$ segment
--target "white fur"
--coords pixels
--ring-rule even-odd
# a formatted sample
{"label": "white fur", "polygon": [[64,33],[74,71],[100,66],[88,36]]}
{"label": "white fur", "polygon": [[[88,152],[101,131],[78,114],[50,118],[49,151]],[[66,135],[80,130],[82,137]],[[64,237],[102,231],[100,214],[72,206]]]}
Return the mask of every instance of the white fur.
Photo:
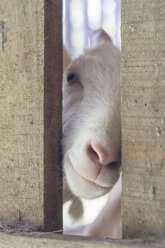
{"label": "white fur", "polygon": [[120,52],[111,42],[107,41],[92,49],[86,50],[85,53],[73,61],[68,68],[66,74],[70,72],[74,73],[77,77],[76,82],[70,83],[64,82],[63,91],[63,141],[64,163],[64,168],[67,181],[73,193],[80,197],[89,198],[95,198],[109,191],[117,180],[119,176],[119,166],[113,167],[106,165],[104,166],[97,162],[91,161],[91,160],[86,151],[87,144],[92,142],[99,143],[107,152],[110,161],[114,156],[120,158],[120,139],[121,141],[120,120]]}

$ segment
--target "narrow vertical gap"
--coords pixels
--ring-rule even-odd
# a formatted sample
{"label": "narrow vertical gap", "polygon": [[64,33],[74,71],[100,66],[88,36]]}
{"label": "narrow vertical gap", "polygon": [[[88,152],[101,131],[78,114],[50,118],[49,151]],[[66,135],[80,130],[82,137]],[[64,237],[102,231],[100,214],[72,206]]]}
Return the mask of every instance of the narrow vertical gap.
{"label": "narrow vertical gap", "polygon": [[[119,46],[120,42],[115,40],[119,38],[117,34],[119,33],[118,29],[119,29],[120,18],[120,0],[96,0],[98,1],[82,0],[77,1],[75,0],[65,0],[65,3],[67,2],[67,5],[65,4],[65,8],[67,8],[66,12],[70,10],[70,18],[72,19],[65,20],[65,25],[70,22],[71,26],[69,27],[72,29],[67,29],[67,27],[65,27],[68,34],[68,36],[71,31],[71,41],[70,39],[71,44],[69,46],[73,47],[72,48],[70,52],[72,51],[71,56],[73,60],[72,61],[70,65],[68,65],[68,70],[67,68],[66,73],[71,72],[70,76],[74,79],[75,73],[77,78],[81,78],[82,79],[81,83],[83,87],[83,81],[82,83],[83,79],[84,79],[82,75],[83,74],[88,78],[90,78],[90,82],[92,86],[92,81],[99,84],[103,86],[99,88],[104,88],[104,82],[101,81],[103,80],[99,80],[99,76],[95,76],[95,78],[92,78],[91,74],[93,75],[97,75],[97,72],[100,72],[100,74],[105,75],[107,74],[103,71],[99,65],[95,67],[95,74],[92,74],[90,70],[85,70],[86,65],[88,65],[94,72],[93,68],[97,63],[97,59],[95,63],[92,64],[93,61],[90,56],[88,57],[88,53],[90,55],[94,55],[98,58],[102,51],[98,49],[95,50],[90,54],[89,50],[86,50],[89,52],[83,52],[82,46],[84,43],[84,47],[90,49],[88,43],[89,37],[92,32],[88,32],[91,31],[95,31],[98,29],[102,29],[102,27],[105,31],[104,35],[106,37],[110,36],[115,44]],[[75,196],[70,197],[70,201],[66,199],[64,206],[64,232],[67,234],[82,234],[84,231],[84,227],[89,225],[89,223],[94,223],[94,222],[101,213],[101,211],[104,207],[106,204],[107,200],[105,194],[102,199],[92,200],[90,201],[81,198],[81,194],[79,197],[78,192],[77,194],[79,198]],[[64,105],[64,111],[65,114],[65,108],[66,108],[66,118],[64,114],[64,123],[67,123],[68,126],[72,127],[71,131],[68,127],[68,129],[65,134],[65,130],[64,132],[64,140],[63,138],[64,144],[66,143],[67,149],[63,149],[68,151],[66,152],[65,150],[64,153],[64,159],[65,163],[64,164],[64,169],[66,164],[67,167],[69,163],[67,165],[67,159],[65,159],[65,155],[69,151],[70,153],[70,150],[74,153],[73,158],[75,164],[74,165],[77,170],[79,170],[79,162],[81,165],[81,160],[88,161],[92,160],[91,157],[94,157],[89,155],[87,154],[98,155],[97,154],[93,149],[84,149],[84,158],[82,154],[81,153],[81,149],[80,151],[77,144],[75,141],[76,140],[77,128],[79,125],[82,129],[84,128],[89,129],[86,131],[86,135],[88,133],[90,136],[90,130],[89,132],[90,122],[90,116],[85,118],[89,118],[89,127],[87,123],[85,127],[86,128],[82,127],[84,126],[78,122],[77,119],[81,119],[81,115],[78,114],[80,113],[74,113],[75,109],[73,111],[74,115],[69,114],[72,112],[72,107],[74,106],[74,102],[79,103],[81,100],[81,104],[83,101],[83,97],[86,98],[85,93],[88,94],[90,93],[86,91],[89,89],[85,86],[87,90],[85,91],[87,92],[83,92],[83,96],[81,99],[81,97],[79,98],[80,91],[78,94],[76,90],[74,92],[74,87],[68,91],[68,84],[66,84],[66,92],[68,93],[65,93],[65,81],[63,87],[64,87],[63,94],[64,98],[68,100],[63,102],[67,102],[67,109]],[[112,49],[113,52],[113,50],[112,46],[108,48],[105,44],[105,49],[108,49],[108,50],[105,50],[105,55],[107,52],[107,58],[109,58],[102,61],[100,60],[102,64],[107,63],[107,69],[110,67],[108,61],[109,59],[109,61],[113,60],[113,58],[109,52],[109,49]],[[119,55],[115,58],[115,60],[119,59],[118,60],[117,66],[114,62],[114,67],[115,69],[115,65],[117,69],[114,75],[118,73],[118,79],[116,75],[115,81],[116,80],[119,85],[120,83],[120,77],[119,72],[120,68],[118,66],[120,62],[120,55],[118,50],[117,48],[118,53],[115,53]],[[70,138],[73,143],[75,142],[76,151],[76,153],[72,148],[74,147],[72,146],[68,148],[68,144],[70,143]],[[83,58],[84,58],[85,63],[80,63],[80,58],[82,58],[81,56],[77,58],[74,60],[75,55],[78,56],[82,54],[84,54]],[[111,163],[111,168],[113,167],[115,168],[118,163],[118,162],[113,161],[115,162]],[[104,79],[104,81],[107,82],[106,88],[108,89],[107,85],[110,85],[110,80],[106,80],[106,75]],[[81,188],[78,182],[78,180],[75,180],[75,184],[77,188]],[[82,209],[84,205],[84,214],[82,218],[80,218],[82,210]],[[85,111],[89,111],[87,110],[88,108],[88,104],[85,105],[84,103],[84,108],[86,107]],[[68,178],[72,181],[74,180],[72,176],[69,175]],[[73,95],[77,93],[76,100],[75,102],[73,96]],[[119,118],[118,123],[114,124],[116,129],[117,125],[120,121],[120,119]],[[121,211],[117,211],[118,216],[121,215]],[[93,208],[92,204],[92,201],[94,202],[95,200],[95,205]],[[72,71],[74,67],[76,68],[74,73],[72,73]],[[85,166],[82,168],[88,169],[86,165],[82,165]],[[95,133],[95,137],[93,137],[93,139],[97,137],[97,133]],[[112,75],[111,74],[108,76],[112,76],[114,72],[110,72]],[[98,96],[95,92],[95,88],[92,94],[96,94]],[[106,104],[110,103],[109,102],[109,99],[108,98]],[[95,111],[97,103],[93,108]],[[110,151],[111,147],[110,145],[109,148],[105,148],[108,150],[109,149]],[[100,228],[100,234],[102,230],[102,229],[101,225]],[[74,114],[76,116],[76,121],[73,122],[75,119]],[[90,168],[91,164],[86,162],[89,166]],[[78,226],[80,227],[76,229],[74,226]],[[72,123],[76,122],[77,126]],[[101,98],[103,94],[100,94],[100,98]],[[94,156],[96,160],[97,160],[97,156]],[[88,175],[86,175],[86,179],[88,179]],[[118,234],[118,237],[122,235],[120,234],[122,233]],[[72,79],[67,80],[72,82]],[[83,139],[84,144],[81,146],[84,148],[83,146],[85,143]],[[86,150],[89,153],[85,154]],[[89,187],[89,192],[92,191]],[[97,120],[97,115],[95,116],[96,120]],[[75,128],[76,132],[74,134],[74,130]],[[75,153],[79,155],[76,157]],[[87,156],[91,159],[85,159],[87,158]],[[97,124],[96,123],[96,128],[98,128]],[[68,193],[66,194],[66,192],[65,195],[70,195]],[[71,138],[70,134],[73,134]],[[103,136],[102,139],[106,139]],[[70,1],[72,3],[69,5]],[[120,106],[117,106],[117,110],[118,108]],[[107,136],[107,138],[109,134],[108,132]],[[113,143],[117,142],[119,141],[113,141],[115,142]],[[115,225],[117,221],[113,224]],[[88,101],[90,102],[90,98]],[[107,114],[108,116],[108,112],[107,110]],[[80,133],[81,135],[81,131],[80,129]],[[101,144],[102,140],[100,140]],[[66,171],[66,175],[67,177],[67,173]],[[117,220],[120,218],[116,218]],[[69,15],[68,17],[65,18],[69,18]],[[108,212],[107,217],[109,214]],[[111,104],[108,105],[111,106]],[[68,174],[70,174],[69,171]],[[107,42],[108,38],[106,41]],[[104,100],[103,98],[102,101]],[[72,104],[69,103],[71,102]],[[116,116],[118,115],[117,113]],[[115,121],[116,123],[116,118]],[[74,188],[73,191],[74,193]],[[83,229],[82,227],[83,224]]]}
{"label": "narrow vertical gap", "polygon": [[89,34],[88,21],[88,11],[87,13],[88,5],[88,1],[86,0],[84,0],[83,5],[84,19],[84,48],[88,48],[88,38]]}
{"label": "narrow vertical gap", "polygon": [[44,37],[45,42],[44,46],[44,231],[56,231],[62,229],[62,179],[61,156],[61,148],[60,144],[62,129],[62,105],[61,107],[62,94],[61,90],[62,84],[62,2],[57,0],[52,1],[50,0],[45,0],[44,6],[45,14]]}
{"label": "narrow vertical gap", "polygon": [[64,0],[65,2],[65,29],[66,35],[65,40],[66,38],[66,43],[68,51],[72,52],[71,51],[72,47],[71,42],[70,31],[71,31],[70,16],[70,1]]}
{"label": "narrow vertical gap", "polygon": [[117,46],[120,47],[121,43],[121,37],[119,25],[120,27],[121,23],[120,25],[121,21],[121,16],[120,18],[121,14],[121,0],[117,0],[116,3],[115,13],[116,21],[115,19],[117,29],[119,29],[119,33],[116,29],[116,32],[115,37]]}
{"label": "narrow vertical gap", "polygon": [[103,9],[104,7],[104,0],[101,0],[101,27],[103,27],[104,17]]}

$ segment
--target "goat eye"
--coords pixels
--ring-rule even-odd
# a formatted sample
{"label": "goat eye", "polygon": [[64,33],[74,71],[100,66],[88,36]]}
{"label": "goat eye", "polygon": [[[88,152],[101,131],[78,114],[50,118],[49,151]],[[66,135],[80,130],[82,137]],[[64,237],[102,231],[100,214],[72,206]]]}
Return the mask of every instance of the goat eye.
{"label": "goat eye", "polygon": [[75,79],[75,74],[73,73],[71,73],[67,75],[67,82],[69,83],[74,81]]}

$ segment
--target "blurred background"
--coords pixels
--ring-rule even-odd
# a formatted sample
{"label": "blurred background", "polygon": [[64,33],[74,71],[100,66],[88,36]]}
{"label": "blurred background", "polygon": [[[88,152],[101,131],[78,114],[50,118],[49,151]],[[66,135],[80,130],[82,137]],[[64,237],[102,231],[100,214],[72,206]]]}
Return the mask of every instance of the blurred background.
{"label": "blurred background", "polygon": [[91,30],[94,30],[102,28],[110,35],[115,45],[120,46],[120,0],[63,0],[63,41],[72,57],[75,57],[81,54],[84,48],[88,48],[89,41],[89,37]]}
{"label": "blurred background", "polygon": [[[120,0],[63,0],[63,41],[72,58],[76,57],[82,53],[84,48],[89,48],[89,38],[91,31],[102,28],[110,35],[112,40],[114,44],[120,48]],[[63,222],[64,226],[75,226],[90,223],[95,219],[99,212],[106,203],[107,195],[94,200],[83,200],[84,212],[84,216],[76,221],[72,218],[68,212],[71,205],[71,201],[64,204],[63,215]]]}

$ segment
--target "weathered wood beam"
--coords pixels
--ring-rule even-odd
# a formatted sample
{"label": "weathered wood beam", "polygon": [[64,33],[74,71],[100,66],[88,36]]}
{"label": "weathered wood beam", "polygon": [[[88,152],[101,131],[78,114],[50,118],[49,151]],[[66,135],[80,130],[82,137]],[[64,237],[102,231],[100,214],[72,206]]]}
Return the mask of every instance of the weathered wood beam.
{"label": "weathered wood beam", "polygon": [[0,247],[6,247],[19,248],[17,247],[26,248],[61,248],[65,247],[80,248],[132,248],[164,248],[165,246],[165,239],[159,237],[145,239],[127,240],[123,240],[101,239],[97,239],[86,237],[71,236],[63,235],[59,235],[52,233],[33,233],[29,234],[21,233],[14,235],[15,234],[0,233]]}
{"label": "weathered wood beam", "polygon": [[122,14],[121,18],[122,28],[122,86],[122,140],[123,172],[123,197],[122,201],[123,223],[123,233],[124,237],[140,237],[148,234],[165,232],[165,132],[165,39],[165,0],[138,1],[132,0],[122,0]]}
{"label": "weathered wood beam", "polygon": [[37,228],[41,228],[45,230],[54,230],[61,229],[62,225],[62,195],[60,153],[61,123],[61,92],[62,70],[62,32],[61,1],[56,0],[52,1],[46,0],[37,1],[15,0],[1,0],[0,3],[0,130],[0,196],[0,223],[22,223],[29,222]]}

